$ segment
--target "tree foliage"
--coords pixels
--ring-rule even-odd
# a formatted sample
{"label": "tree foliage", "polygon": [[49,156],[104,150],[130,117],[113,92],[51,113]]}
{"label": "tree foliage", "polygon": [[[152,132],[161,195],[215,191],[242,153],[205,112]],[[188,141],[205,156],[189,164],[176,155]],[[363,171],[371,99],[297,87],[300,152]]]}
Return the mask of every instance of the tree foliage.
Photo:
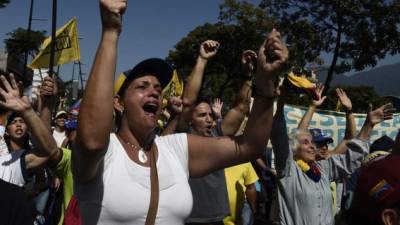
{"label": "tree foliage", "polygon": [[[338,87],[343,89],[352,102],[352,111],[356,113],[367,113],[369,110],[369,106],[370,104],[375,108],[380,106],[388,102],[388,100],[378,95],[373,87],[369,86],[356,86],[358,87],[350,86],[337,86]],[[291,94],[285,98],[285,102],[292,105],[298,105],[302,106],[307,107],[311,104],[311,99],[308,95],[304,94]],[[337,106],[338,98],[335,91],[336,87],[327,92],[327,97],[323,104],[319,108],[319,109],[335,111]]]}
{"label": "tree foliage", "polygon": [[245,2],[240,3],[230,0],[221,5],[220,22],[215,24],[206,24],[196,28],[180,41],[176,45],[174,50],[170,51],[167,60],[173,63],[177,68],[179,73],[185,77],[189,75],[196,61],[200,44],[204,41],[210,39],[220,42],[220,46],[217,55],[208,62],[206,70],[201,96],[211,98],[219,97],[223,99],[227,105],[232,102],[240,87],[242,77],[240,59],[242,52],[248,49],[257,50],[264,39],[267,31],[272,28],[272,24],[266,17],[265,11]]}
{"label": "tree foliage", "polygon": [[[352,102],[352,111],[358,113],[367,113],[371,107],[368,106],[372,105],[373,108],[376,108],[388,102],[388,101],[377,94],[374,87],[368,86],[356,86],[358,87],[350,86],[340,86],[345,91]],[[335,110],[338,99],[336,93],[335,88],[332,88],[328,93],[324,108],[328,110]]]}
{"label": "tree foliage", "polygon": [[5,46],[6,46],[6,50],[11,58],[16,59],[20,61],[23,61],[24,54],[26,51],[35,54],[38,52],[41,44],[45,38],[46,31],[31,31],[29,35],[26,29],[22,28],[18,28],[13,31],[7,34],[8,38],[4,40]]}
{"label": "tree foliage", "polygon": [[[367,1],[334,0],[330,1],[308,0],[301,1],[289,0],[260,0],[260,5],[256,6],[245,1],[233,0],[225,0],[220,7],[219,23],[213,24],[207,24],[197,27],[181,40],[169,54],[168,60],[177,66],[179,73],[187,77],[193,67],[198,54],[199,44],[208,39],[213,39],[220,42],[221,46],[216,57],[211,60],[207,66],[202,95],[208,97],[223,97],[224,102],[231,101],[239,89],[241,73],[239,60],[242,51],[246,49],[257,49],[269,31],[274,27],[278,29],[284,37],[290,51],[289,65],[295,70],[306,67],[326,64],[321,58],[321,54],[333,55],[330,65],[322,66],[329,69],[325,85],[328,90],[333,73],[341,73],[352,70],[359,70],[376,66],[378,60],[383,58],[388,54],[397,54],[400,50],[400,37],[399,33],[400,13],[400,1],[375,0]],[[366,111],[365,99],[372,99],[372,104],[381,102],[372,87],[348,88],[356,96],[354,101],[361,105],[355,107],[355,110]],[[291,104],[309,105],[308,97],[297,97],[290,99]],[[334,109],[336,105],[336,100],[327,100],[326,109]],[[332,92],[328,92],[329,97]]]}
{"label": "tree foliage", "polygon": [[277,22],[277,27],[287,36],[287,42],[291,48],[291,57],[294,57],[299,64],[303,66],[308,62],[312,61],[323,52],[333,55],[325,85],[328,89],[333,73],[341,73],[352,70],[362,70],[368,67],[374,67],[379,59],[383,59],[388,54],[397,54],[400,50],[400,34],[399,30],[400,18],[400,2],[397,0],[376,0],[362,1],[340,0],[305,0],[301,1],[293,0],[263,0],[259,7],[267,9],[270,14],[273,15]]}
{"label": "tree foliage", "polygon": [[2,8],[6,7],[6,5],[10,3],[10,0],[0,0],[0,8]]}

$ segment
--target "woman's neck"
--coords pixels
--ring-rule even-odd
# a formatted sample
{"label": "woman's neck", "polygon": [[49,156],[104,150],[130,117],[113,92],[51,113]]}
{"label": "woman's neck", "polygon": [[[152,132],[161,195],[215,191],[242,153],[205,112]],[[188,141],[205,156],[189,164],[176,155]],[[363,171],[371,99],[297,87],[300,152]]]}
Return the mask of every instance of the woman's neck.
{"label": "woman's neck", "polygon": [[143,132],[135,132],[135,130],[133,130],[125,128],[125,129],[121,127],[117,133],[117,135],[121,137],[123,140],[132,144],[145,148],[149,143],[152,133],[151,131],[145,133]]}

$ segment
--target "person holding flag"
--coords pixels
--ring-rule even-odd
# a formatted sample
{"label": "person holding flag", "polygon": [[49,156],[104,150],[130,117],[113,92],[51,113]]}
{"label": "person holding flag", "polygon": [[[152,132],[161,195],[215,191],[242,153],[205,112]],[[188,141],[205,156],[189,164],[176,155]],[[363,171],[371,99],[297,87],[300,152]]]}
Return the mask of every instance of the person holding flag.
{"label": "person holding flag", "polygon": [[[78,37],[77,24],[77,18],[72,18],[71,20],[58,30],[57,30],[55,39],[56,45],[54,61],[54,66],[61,65],[69,62],[76,61],[80,61],[80,50]],[[50,64],[50,47],[52,42],[51,37],[47,37],[44,41],[41,47],[41,50],[32,61],[28,67],[33,69],[48,68]]]}

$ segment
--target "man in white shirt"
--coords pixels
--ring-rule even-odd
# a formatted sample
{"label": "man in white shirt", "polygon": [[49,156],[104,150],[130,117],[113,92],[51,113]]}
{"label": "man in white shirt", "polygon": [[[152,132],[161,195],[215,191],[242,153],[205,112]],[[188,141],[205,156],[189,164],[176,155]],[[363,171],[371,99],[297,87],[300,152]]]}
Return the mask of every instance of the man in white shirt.
{"label": "man in white shirt", "polygon": [[67,136],[66,134],[65,123],[65,122],[67,118],[67,112],[63,111],[60,111],[56,113],[55,120],[55,126],[53,132],[53,136],[56,141],[57,145],[57,147],[61,147],[63,143]]}

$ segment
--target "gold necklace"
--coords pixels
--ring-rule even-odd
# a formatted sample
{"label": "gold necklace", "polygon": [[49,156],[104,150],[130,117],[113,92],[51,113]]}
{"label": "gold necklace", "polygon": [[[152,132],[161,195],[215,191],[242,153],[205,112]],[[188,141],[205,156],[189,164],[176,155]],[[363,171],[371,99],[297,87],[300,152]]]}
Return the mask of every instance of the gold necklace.
{"label": "gold necklace", "polygon": [[131,149],[137,150],[138,152],[138,158],[141,163],[147,163],[148,159],[143,148],[133,144],[129,142],[124,140],[121,136],[119,136],[127,145],[131,147]]}

